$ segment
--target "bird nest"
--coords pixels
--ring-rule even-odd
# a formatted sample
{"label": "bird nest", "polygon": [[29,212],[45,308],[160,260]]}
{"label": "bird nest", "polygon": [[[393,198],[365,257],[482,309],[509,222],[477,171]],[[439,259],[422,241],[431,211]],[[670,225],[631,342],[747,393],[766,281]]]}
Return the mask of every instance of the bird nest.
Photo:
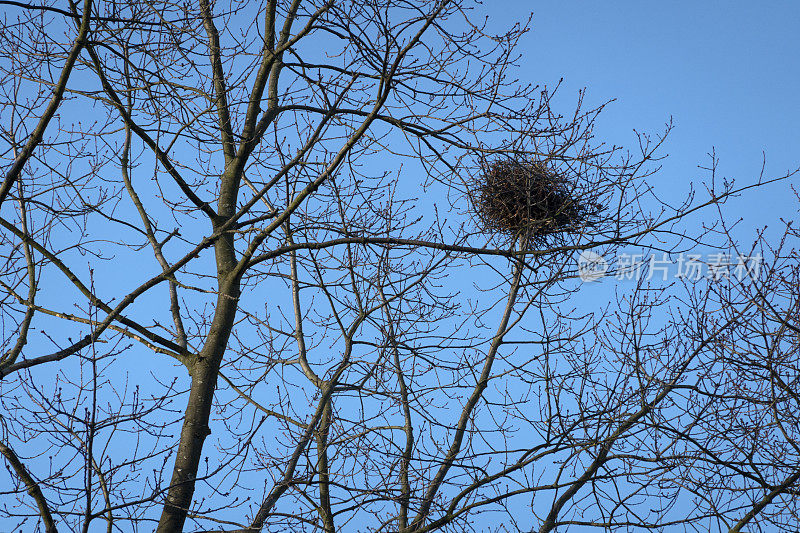
{"label": "bird nest", "polygon": [[476,181],[473,193],[474,206],[478,216],[488,232],[500,233],[513,238],[523,238],[530,244],[543,244],[551,242],[557,236],[575,231],[586,226],[596,213],[595,205],[582,200],[574,183],[558,173],[542,161],[521,161],[510,158],[482,163],[482,173]]}

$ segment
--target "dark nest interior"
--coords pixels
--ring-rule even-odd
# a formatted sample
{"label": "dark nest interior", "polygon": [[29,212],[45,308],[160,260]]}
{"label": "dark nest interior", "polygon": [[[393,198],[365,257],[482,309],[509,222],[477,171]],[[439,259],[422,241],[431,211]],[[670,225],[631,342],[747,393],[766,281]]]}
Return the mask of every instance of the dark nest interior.
{"label": "dark nest interior", "polygon": [[512,238],[523,238],[530,244],[554,244],[566,234],[585,230],[597,213],[596,204],[583,200],[574,183],[556,172],[542,161],[522,161],[508,158],[482,163],[482,174],[476,180],[473,196],[475,210],[486,231],[493,233],[499,233]]}

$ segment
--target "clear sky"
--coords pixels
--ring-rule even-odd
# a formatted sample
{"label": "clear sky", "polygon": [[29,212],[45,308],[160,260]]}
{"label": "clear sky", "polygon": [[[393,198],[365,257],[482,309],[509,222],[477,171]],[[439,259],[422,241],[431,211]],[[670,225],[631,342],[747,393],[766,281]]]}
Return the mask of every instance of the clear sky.
{"label": "clear sky", "polygon": [[[689,181],[705,177],[696,165],[709,163],[706,154],[714,147],[720,159],[719,172],[726,177],[746,181],[759,174],[763,150],[766,154],[767,174],[778,174],[800,165],[800,61],[796,60],[800,45],[800,1],[745,2],[693,1],[648,2],[634,1],[595,2],[572,0],[546,1],[507,1],[491,21],[504,25],[533,13],[533,27],[522,43],[521,75],[525,81],[552,85],[564,76],[563,95],[570,97],[585,86],[590,105],[616,98],[604,114],[599,133],[601,140],[630,147],[634,140],[631,129],[656,132],[672,117],[676,126],[666,147],[670,156],[658,181],[669,194],[686,191]],[[763,192],[748,201],[745,222],[754,227],[770,223],[778,213],[789,217],[798,210],[786,183]]]}

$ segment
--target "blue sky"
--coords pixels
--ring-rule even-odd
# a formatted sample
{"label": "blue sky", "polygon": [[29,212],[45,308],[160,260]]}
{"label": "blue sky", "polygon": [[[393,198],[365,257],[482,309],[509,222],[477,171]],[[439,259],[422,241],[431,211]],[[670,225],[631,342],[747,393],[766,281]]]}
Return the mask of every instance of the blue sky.
{"label": "blue sky", "polygon": [[[783,174],[800,166],[800,62],[796,59],[800,46],[800,1],[743,2],[695,1],[646,2],[638,1],[593,2],[573,0],[543,1],[514,0],[504,3],[490,22],[508,25],[533,13],[532,31],[521,42],[523,57],[519,74],[522,81],[552,86],[563,77],[562,92],[565,113],[578,90],[586,88],[588,105],[617,100],[604,111],[597,134],[599,140],[635,149],[634,130],[656,133],[672,118],[675,126],[664,149],[670,157],[663,161],[663,170],[649,181],[666,197],[680,202],[691,183],[700,183],[708,174],[696,167],[709,164],[708,154],[713,148],[720,160],[718,169],[721,177],[734,178],[742,184],[756,179],[762,167],[762,151],[766,158],[766,177]],[[800,189],[797,176],[792,181],[774,184],[726,207],[726,217],[744,217],[738,235],[744,240],[751,238],[754,229],[769,224],[772,238],[782,233],[779,217],[798,220],[798,203],[789,186]],[[608,280],[582,289],[580,302],[605,302],[617,290],[632,290],[632,282]]]}
{"label": "blue sky", "polygon": [[[714,147],[719,158],[721,175],[746,181],[756,176],[761,169],[762,151],[766,152],[767,174],[778,174],[800,165],[800,63],[795,59],[800,46],[800,3],[792,1],[754,2],[643,2],[637,1],[593,2],[572,0],[547,2],[516,0],[504,3],[492,21],[504,24],[525,18],[533,11],[533,30],[523,39],[520,75],[523,81],[552,85],[563,77],[563,96],[570,97],[586,86],[588,104],[617,99],[604,114],[599,133],[601,140],[630,147],[634,141],[632,130],[656,132],[672,117],[676,126],[665,148],[670,156],[656,182],[668,194],[683,193],[691,182],[705,177],[696,165],[709,163],[706,154]],[[760,226],[773,221],[778,213],[789,217],[798,210],[785,183],[757,194],[748,201],[747,225]]]}

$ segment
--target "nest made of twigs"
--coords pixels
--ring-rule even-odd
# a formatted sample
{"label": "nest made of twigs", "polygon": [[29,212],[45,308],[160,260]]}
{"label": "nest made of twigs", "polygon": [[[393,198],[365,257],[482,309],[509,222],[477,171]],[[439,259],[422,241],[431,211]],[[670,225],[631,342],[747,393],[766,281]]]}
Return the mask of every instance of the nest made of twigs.
{"label": "nest made of twigs", "polygon": [[508,158],[482,163],[482,172],[476,181],[472,196],[476,213],[487,231],[503,234],[513,238],[523,238],[528,242],[542,244],[554,236],[574,231],[588,223],[596,209],[582,200],[574,183],[551,168],[545,162],[521,160]]}

